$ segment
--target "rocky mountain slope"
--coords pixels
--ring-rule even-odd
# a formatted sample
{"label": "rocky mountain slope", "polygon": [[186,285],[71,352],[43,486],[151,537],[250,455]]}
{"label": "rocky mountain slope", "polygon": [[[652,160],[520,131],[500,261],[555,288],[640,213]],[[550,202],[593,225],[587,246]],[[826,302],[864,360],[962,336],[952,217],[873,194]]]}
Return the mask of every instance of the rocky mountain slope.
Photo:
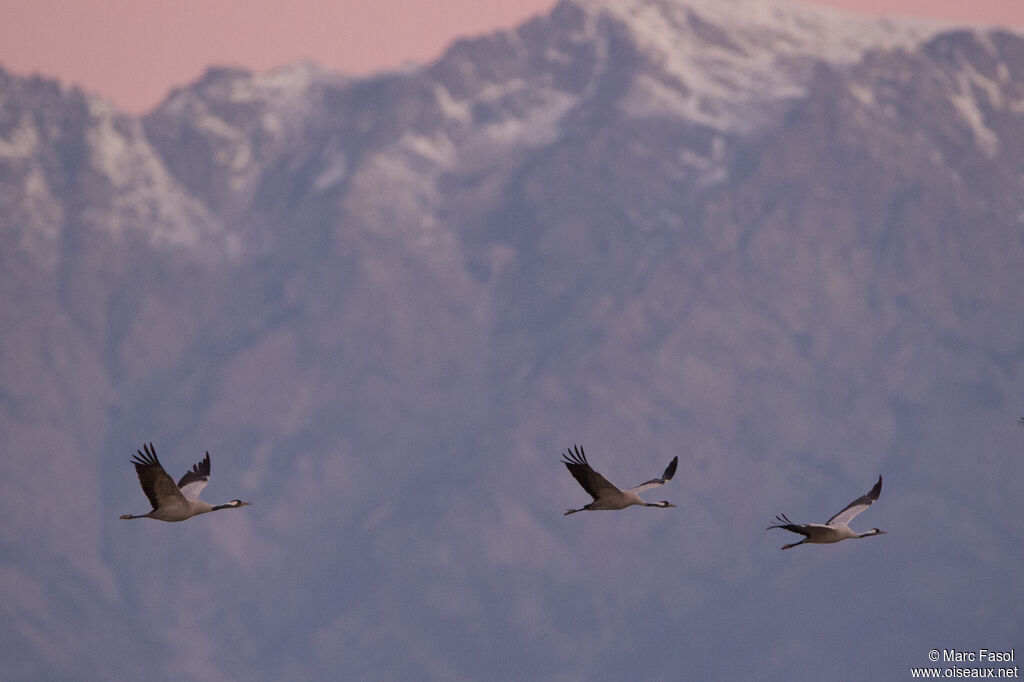
{"label": "rocky mountain slope", "polygon": [[[404,71],[353,79],[300,63],[260,75],[215,67],[141,118],[121,114],[99,99],[47,80],[0,72],[0,430],[7,453],[1,487],[0,678],[312,679],[481,679],[492,677],[614,679],[644,668],[643,679],[877,679],[902,675],[941,643],[1008,648],[1019,641],[1020,562],[1020,428],[1024,358],[1024,36],[1007,30],[955,28],[855,18],[783,2],[684,0],[568,0],[516,29],[456,42],[437,61]],[[120,513],[146,511],[127,457],[150,439],[173,476],[211,451],[214,475],[204,499],[249,499],[255,506],[174,525],[116,521]],[[586,496],[556,461],[560,450],[577,441],[612,481],[644,480],[680,455],[678,479],[657,492],[681,508],[561,517]],[[883,473],[887,487],[862,524],[889,530],[888,537],[778,553],[782,538],[761,533],[777,511],[823,521]],[[826,632],[848,645],[824,662],[809,643]]]}

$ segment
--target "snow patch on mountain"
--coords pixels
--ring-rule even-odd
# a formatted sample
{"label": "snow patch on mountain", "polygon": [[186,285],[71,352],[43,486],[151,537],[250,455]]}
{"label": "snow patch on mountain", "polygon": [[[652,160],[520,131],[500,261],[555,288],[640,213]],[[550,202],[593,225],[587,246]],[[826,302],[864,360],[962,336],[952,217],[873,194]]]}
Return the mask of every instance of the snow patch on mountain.
{"label": "snow patch on mountain", "polygon": [[28,114],[24,113],[19,119],[18,123],[5,138],[0,136],[0,158],[9,159],[31,159],[36,153],[39,142],[39,136],[36,128]]}
{"label": "snow patch on mountain", "polygon": [[963,119],[969,126],[977,146],[991,159],[997,155],[999,147],[999,141],[997,135],[986,124],[984,115],[978,105],[978,101],[967,92],[961,91],[950,96],[950,100]]}
{"label": "snow patch on mountain", "polygon": [[623,109],[632,117],[681,116],[694,123],[722,131],[745,133],[762,126],[783,101],[801,96],[816,63],[847,64],[860,59],[868,49],[910,47],[921,42],[940,28],[937,23],[859,17],[797,3],[756,0],[575,0],[584,8],[622,23],[653,70],[636,79],[628,96],[623,99]]}
{"label": "snow patch on mountain", "polygon": [[[317,94],[325,88],[349,82],[346,77],[328,73],[310,63],[297,63],[255,75],[243,70],[219,67],[209,69],[197,83],[172,93],[165,102],[146,118],[146,129],[180,181],[204,201],[213,200],[214,208],[244,205],[251,197],[267,164],[288,149],[290,141],[301,137],[305,128],[315,116],[318,103]],[[215,168],[214,177],[209,183],[197,183],[194,177],[195,154],[212,154]]]}
{"label": "snow patch on mountain", "polygon": [[152,244],[186,246],[197,245],[212,234],[221,231],[217,221],[196,201],[185,193],[170,176],[156,152],[147,142],[138,119],[121,116],[104,100],[90,98],[87,103],[89,119],[85,135],[89,157],[89,164],[103,181],[100,185],[103,199],[84,209],[81,215],[84,221],[116,235],[129,229],[137,229],[148,233]]}
{"label": "snow patch on mountain", "polygon": [[436,83],[433,88],[433,92],[438,105],[446,117],[464,125],[471,123],[472,119],[472,115],[470,103],[465,100],[460,101],[455,99],[443,84]]}
{"label": "snow patch on mountain", "polygon": [[64,215],[60,202],[53,192],[40,159],[41,137],[40,131],[28,113],[23,113],[6,137],[0,136],[0,166],[4,171],[5,181],[0,184],[0,203],[12,224],[19,227],[18,243],[20,248],[45,269],[49,270],[55,265],[57,256],[57,244]]}
{"label": "snow patch on mountain", "polygon": [[[967,123],[978,146],[988,157],[993,158],[999,153],[1000,144],[997,135],[988,124],[984,110],[999,110],[1008,108],[1012,111],[1021,111],[1024,99],[1013,100],[1004,96],[1005,85],[1011,78],[1006,62],[1000,62],[995,66],[995,78],[984,75],[973,63],[962,61],[954,78],[955,84],[950,95],[950,100],[962,118]],[[998,59],[998,54],[985,34],[980,34],[979,43],[992,51],[991,56]]]}

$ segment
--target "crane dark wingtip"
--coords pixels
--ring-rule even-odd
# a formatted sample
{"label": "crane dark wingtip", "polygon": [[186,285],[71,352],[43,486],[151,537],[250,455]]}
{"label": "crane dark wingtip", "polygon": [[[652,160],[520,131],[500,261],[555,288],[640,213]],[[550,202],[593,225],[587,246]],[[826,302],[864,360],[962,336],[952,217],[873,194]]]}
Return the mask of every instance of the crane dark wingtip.
{"label": "crane dark wingtip", "polygon": [[567,448],[566,452],[563,455],[563,461],[567,466],[571,465],[578,466],[590,466],[583,450],[580,446],[574,446],[571,448]]}
{"label": "crane dark wingtip", "polygon": [[142,449],[137,450],[136,454],[130,458],[130,462],[137,467],[141,466],[144,467],[155,465],[159,465],[159,461],[157,457],[152,443],[144,444]]}
{"label": "crane dark wingtip", "polygon": [[673,457],[673,458],[663,474],[662,478],[665,482],[671,480],[676,472],[678,464],[678,456]]}
{"label": "crane dark wingtip", "polygon": [[880,495],[882,484],[882,476],[880,475],[876,483],[868,494],[868,498],[873,501],[878,499]]}

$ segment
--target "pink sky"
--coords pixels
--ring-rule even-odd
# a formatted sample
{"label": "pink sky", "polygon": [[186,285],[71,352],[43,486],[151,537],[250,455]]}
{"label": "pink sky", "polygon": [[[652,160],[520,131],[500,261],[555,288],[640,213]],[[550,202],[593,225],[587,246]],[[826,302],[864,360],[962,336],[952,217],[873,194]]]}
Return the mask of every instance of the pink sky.
{"label": "pink sky", "polygon": [[[352,73],[365,73],[436,57],[452,39],[509,26],[553,7],[555,0],[232,0],[5,0],[0,8],[0,66],[20,74],[40,73],[106,96],[128,112],[141,112],[155,105],[171,88],[193,81],[210,64],[236,65],[259,71],[306,58],[328,69]],[[927,17],[960,22],[999,24],[1024,28],[1024,0],[813,0],[818,4],[870,13]]]}

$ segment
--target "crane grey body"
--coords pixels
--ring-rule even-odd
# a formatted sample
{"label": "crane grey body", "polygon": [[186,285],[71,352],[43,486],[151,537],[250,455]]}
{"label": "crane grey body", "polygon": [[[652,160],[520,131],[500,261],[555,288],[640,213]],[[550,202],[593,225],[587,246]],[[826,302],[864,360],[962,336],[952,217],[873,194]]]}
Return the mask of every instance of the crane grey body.
{"label": "crane grey body", "polygon": [[198,495],[206,485],[210,477],[210,460],[209,453],[175,484],[173,480],[166,472],[158,460],[152,442],[136,453],[132,460],[142,488],[153,508],[150,512],[142,515],[121,515],[121,519],[149,518],[169,522],[182,521],[197,515],[217,510],[242,507],[251,504],[237,499],[221,505],[213,505],[198,499]]}
{"label": "crane grey body", "polygon": [[806,543],[815,544],[823,544],[834,543],[845,539],[869,537],[887,533],[877,528],[862,533],[858,533],[849,528],[848,524],[856,516],[865,510],[879,498],[883,479],[880,475],[878,481],[868,493],[856,499],[831,518],[824,524],[813,523],[797,524],[791,522],[785,514],[776,515],[779,524],[769,526],[768,529],[779,528],[806,536],[799,542],[781,546],[783,550]]}
{"label": "crane grey body", "polygon": [[660,478],[652,479],[633,488],[621,490],[612,484],[589,465],[582,448],[575,446],[575,451],[567,450],[563,462],[573,476],[587,492],[594,498],[593,502],[579,509],[567,509],[564,515],[568,515],[585,510],[616,510],[635,505],[666,508],[677,506],[666,501],[651,503],[645,501],[637,494],[648,489],[660,486],[672,479],[677,467],[678,457],[674,457]]}

